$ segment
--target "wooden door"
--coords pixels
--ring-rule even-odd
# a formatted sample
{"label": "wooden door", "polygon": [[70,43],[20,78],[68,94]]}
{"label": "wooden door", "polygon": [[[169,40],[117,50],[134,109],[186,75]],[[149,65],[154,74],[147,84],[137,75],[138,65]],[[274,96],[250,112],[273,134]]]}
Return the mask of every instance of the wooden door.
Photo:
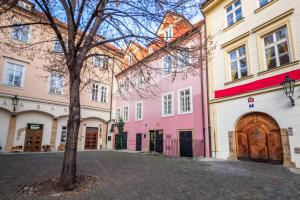
{"label": "wooden door", "polygon": [[88,127],[86,129],[85,145],[85,149],[97,149],[98,135],[98,128],[94,128]]}
{"label": "wooden door", "polygon": [[249,160],[249,156],[248,141],[248,137],[247,133],[239,132],[237,132],[237,155],[239,156],[237,156],[239,160]]}
{"label": "wooden door", "polygon": [[193,146],[192,135],[192,131],[181,131],[179,132],[180,152],[180,156],[183,157],[193,157]]}
{"label": "wooden door", "polygon": [[269,159],[268,154],[268,144],[267,133],[262,129],[258,126],[254,126],[250,128],[248,141],[249,145],[249,155],[251,160],[260,161],[266,161]]}
{"label": "wooden door", "polygon": [[262,113],[252,113],[245,116],[238,122],[236,132],[237,150],[237,158],[241,160],[248,160],[265,162],[281,164],[283,163],[283,151],[281,139],[280,129],[277,123],[273,118],[266,114]]}
{"label": "wooden door", "polygon": [[25,138],[24,147],[24,151],[27,152],[37,152],[41,151],[42,142],[43,134],[43,125],[32,124],[28,124],[27,126]]}

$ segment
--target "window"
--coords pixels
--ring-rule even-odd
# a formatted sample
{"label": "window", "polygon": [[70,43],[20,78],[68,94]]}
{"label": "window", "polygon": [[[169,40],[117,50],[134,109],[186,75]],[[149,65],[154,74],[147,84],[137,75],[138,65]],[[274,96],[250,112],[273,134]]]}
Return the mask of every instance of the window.
{"label": "window", "polygon": [[180,90],[178,95],[179,99],[179,112],[180,114],[187,113],[191,113],[192,111],[192,89],[190,88],[185,88],[187,89]]}
{"label": "window", "polygon": [[187,67],[190,63],[190,56],[188,51],[182,51],[184,52],[180,52],[178,55],[178,66],[179,70],[181,70]]}
{"label": "window", "polygon": [[284,65],[290,63],[291,61],[289,50],[288,35],[287,28],[285,25],[284,27],[277,29],[275,32],[271,33],[264,37],[265,52],[266,58],[266,62],[268,69],[270,69]]}
{"label": "window", "polygon": [[232,81],[248,76],[247,63],[246,54],[246,50],[245,46],[243,46],[241,47],[236,49],[230,52],[229,53],[230,65],[230,69],[231,81]]}
{"label": "window", "polygon": [[94,83],[92,87],[92,101],[98,101],[99,99],[99,85],[95,83]]}
{"label": "window", "polygon": [[242,19],[243,15],[242,16],[242,11],[241,0],[238,0],[236,1],[232,4],[226,8],[227,25],[230,26],[238,21]]}
{"label": "window", "polygon": [[94,66],[102,68],[108,68],[108,63],[109,65],[108,61],[108,58],[103,56],[97,55],[95,56],[94,57]]}
{"label": "window", "polygon": [[137,87],[141,87],[144,82],[144,75],[141,71],[138,75],[137,80]]}
{"label": "window", "polygon": [[153,47],[151,45],[148,49],[149,54],[153,53]]}
{"label": "window", "polygon": [[123,109],[123,116],[124,122],[128,122],[129,120],[129,106],[124,106]]}
{"label": "window", "polygon": [[103,103],[107,103],[107,87],[105,86],[101,86],[100,97],[100,102]]}
{"label": "window", "polygon": [[129,55],[128,60],[128,61],[130,65],[133,64],[133,55]]}
{"label": "window", "polygon": [[11,86],[17,87],[21,87],[23,79],[24,70],[24,66],[22,65],[16,64],[11,62],[7,62],[6,64],[6,68],[4,84]]}
{"label": "window", "polygon": [[170,74],[172,71],[172,57],[170,56],[166,56],[164,59],[164,63],[163,74],[167,75],[165,74]]}
{"label": "window", "polygon": [[124,87],[125,91],[129,91],[130,84],[128,79],[125,79],[124,83]]}
{"label": "window", "polygon": [[53,94],[57,94],[59,95],[63,94],[64,84],[64,79],[63,75],[56,72],[52,72],[50,76],[50,88],[49,92]]}
{"label": "window", "polygon": [[165,36],[165,41],[169,41],[173,36],[173,27],[169,27],[166,29]]}
{"label": "window", "polygon": [[29,26],[18,26],[18,24],[14,24],[17,26],[13,26],[12,35],[12,39],[17,40],[22,42],[27,43],[29,39]]}
{"label": "window", "polygon": [[119,122],[121,117],[121,109],[119,108],[117,109],[116,110],[116,121]]}
{"label": "window", "polygon": [[164,116],[168,116],[173,115],[173,93],[170,93],[163,95],[162,100],[162,115]]}
{"label": "window", "polygon": [[29,4],[22,1],[18,1],[17,5],[22,8],[27,10],[31,10],[32,9],[32,5]]}
{"label": "window", "polygon": [[259,0],[259,6],[262,7],[269,3],[271,0]]}
{"label": "window", "polygon": [[138,120],[142,120],[143,116],[143,102],[137,102],[136,105],[136,122]]}
{"label": "window", "polygon": [[53,52],[58,53],[59,53],[63,52],[62,47],[59,41],[55,41],[54,48],[53,47]]}
{"label": "window", "polygon": [[62,126],[61,135],[61,142],[59,143],[64,144],[66,143],[67,133],[67,127],[66,126]]}

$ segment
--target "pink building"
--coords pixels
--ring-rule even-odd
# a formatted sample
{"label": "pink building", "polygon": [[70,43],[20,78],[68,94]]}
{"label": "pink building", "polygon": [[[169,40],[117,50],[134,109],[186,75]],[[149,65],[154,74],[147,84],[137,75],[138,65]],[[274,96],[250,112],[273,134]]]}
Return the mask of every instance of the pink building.
{"label": "pink building", "polygon": [[197,157],[210,155],[207,109],[206,73],[205,60],[201,59],[204,55],[203,42],[205,27],[202,21],[192,25],[187,19],[180,15],[175,13],[168,13],[162,22],[157,32],[157,40],[147,45],[147,48],[133,42],[129,45],[124,59],[127,64],[124,70],[118,74],[117,79],[120,87],[116,100],[116,119],[122,118],[125,122],[123,140],[123,147],[132,150],[147,152],[157,152],[169,156]]}

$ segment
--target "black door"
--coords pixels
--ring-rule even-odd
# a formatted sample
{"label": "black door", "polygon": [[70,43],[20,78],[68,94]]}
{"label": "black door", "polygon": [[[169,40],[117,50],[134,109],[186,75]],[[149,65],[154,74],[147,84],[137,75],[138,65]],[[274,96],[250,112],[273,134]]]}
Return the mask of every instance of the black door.
{"label": "black door", "polygon": [[162,131],[156,130],[154,131],[150,131],[150,151],[154,151],[158,153],[163,153],[163,135]]}
{"label": "black door", "polygon": [[142,134],[141,133],[137,133],[136,136],[136,151],[141,151],[142,149]]}
{"label": "black door", "polygon": [[122,149],[127,149],[127,132],[124,132],[122,135]]}
{"label": "black door", "polygon": [[180,156],[183,157],[193,157],[193,152],[192,135],[192,131],[180,131]]}

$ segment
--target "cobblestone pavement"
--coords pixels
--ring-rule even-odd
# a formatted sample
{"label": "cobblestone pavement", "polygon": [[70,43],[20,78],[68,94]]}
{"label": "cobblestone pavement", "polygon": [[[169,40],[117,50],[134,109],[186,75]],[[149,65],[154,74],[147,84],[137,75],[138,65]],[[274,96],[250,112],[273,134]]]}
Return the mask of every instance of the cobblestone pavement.
{"label": "cobblestone pavement", "polygon": [[300,199],[300,175],[294,174],[282,166],[249,162],[233,161],[197,161],[188,159],[172,158],[135,153],[131,153],[107,151],[97,152],[80,152],[78,156],[78,174],[85,175],[97,176],[99,181],[87,192],[78,193],[68,198],[61,196],[53,196],[29,197],[24,195],[20,188],[31,185],[37,182],[50,179],[59,175],[63,154],[61,153],[51,153],[0,155],[0,199],[76,199],[95,199],[99,200],[114,199],[120,199],[137,200],[146,199],[150,200],[161,199],[168,199],[172,200],[179,199],[237,199],[241,200],[254,199],[288,199]]}

